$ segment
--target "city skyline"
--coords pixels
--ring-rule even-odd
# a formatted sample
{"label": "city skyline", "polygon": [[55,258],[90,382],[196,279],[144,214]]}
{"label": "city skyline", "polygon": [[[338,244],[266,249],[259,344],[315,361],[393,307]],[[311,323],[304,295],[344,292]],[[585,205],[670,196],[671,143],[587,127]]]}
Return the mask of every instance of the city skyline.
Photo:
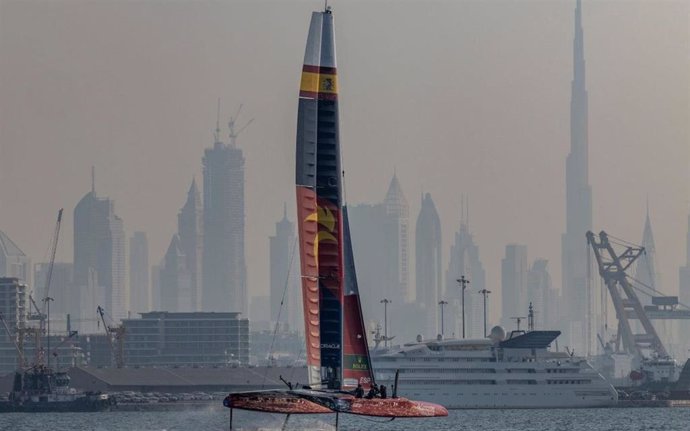
{"label": "city skyline", "polygon": [[[420,78],[414,65],[399,64],[400,79],[388,84],[383,73],[362,76],[369,55],[383,55],[375,46],[370,54],[357,52],[373,26],[358,19],[367,10],[383,7],[354,2],[334,5],[339,14],[340,57],[346,56],[341,85],[347,90],[342,106],[347,196],[351,202],[374,202],[395,166],[404,190],[433,192],[444,232],[454,232],[452,216],[458,205],[457,186],[472,196],[476,231],[487,270],[487,288],[500,290],[500,253],[507,242],[525,242],[534,254],[558,263],[560,233],[564,227],[562,167],[568,147],[567,114],[571,74],[573,2],[521,4],[502,3],[489,30],[511,32],[528,21],[538,28],[516,36],[514,41],[500,39],[463,20],[485,21],[497,6],[466,3],[439,6],[430,16],[452,16],[467,26],[458,34],[443,26],[432,37],[450,32],[450,44],[419,53],[422,46],[394,28],[386,45],[396,54],[400,44],[421,55],[422,63],[431,64],[444,49],[457,54],[446,65],[471,86],[489,79],[496,91],[480,85],[477,92],[457,81],[422,85],[418,93],[404,85]],[[174,229],[180,194],[194,175],[200,175],[199,154],[209,141],[217,94],[232,95],[228,105],[246,104],[246,111],[258,120],[241,139],[248,166],[247,234],[249,262],[249,289],[252,295],[267,293],[268,279],[265,269],[270,228],[283,201],[293,202],[293,191],[280,183],[290,183],[294,119],[295,67],[278,55],[268,69],[285,70],[288,76],[257,74],[267,91],[239,87],[245,68],[255,69],[256,60],[239,41],[239,36],[254,37],[252,30],[222,9],[235,25],[229,32],[194,33],[193,44],[210,40],[210,50],[197,54],[181,51],[200,64],[192,72],[207,77],[208,85],[175,92],[163,100],[143,91],[138,99],[123,95],[114,108],[90,109],[104,106],[101,92],[89,98],[73,98],[45,87],[52,82],[34,72],[25,77],[28,85],[36,85],[36,102],[14,111],[21,89],[12,61],[23,70],[37,70],[35,54],[11,34],[26,34],[9,19],[3,21],[2,96],[0,177],[0,225],[36,262],[48,240],[55,208],[72,206],[79,198],[90,165],[97,165],[100,189],[118,203],[118,210],[129,227],[149,233],[154,261],[161,257]],[[638,238],[646,194],[653,196],[657,246],[665,290],[676,291],[678,268],[684,261],[684,245],[673,240],[684,232],[687,214],[687,76],[672,71],[687,71],[688,39],[677,16],[688,13],[685,4],[667,4],[651,11],[641,2],[609,4],[588,1],[583,9],[587,54],[590,125],[590,182],[594,188],[595,231],[603,228],[634,241]],[[294,10],[277,4],[266,17],[248,5],[230,4],[238,13],[280,23],[281,47],[289,58],[302,51],[304,12],[319,5],[309,3]],[[85,12],[101,17],[104,10],[115,9],[134,28],[133,36],[142,37],[139,22],[122,5],[90,5]],[[394,119],[376,108],[362,108],[373,90],[396,106]],[[124,108],[139,99],[151,116],[144,126],[131,119]],[[83,57],[71,58],[88,66],[85,87],[92,90],[104,75]],[[413,26],[424,22],[409,5],[396,6],[401,22]],[[58,35],[69,39],[68,13],[55,6]],[[226,57],[247,59],[234,75],[216,53],[235,53]],[[21,16],[33,6],[3,3],[3,16]],[[34,178],[17,169],[25,159],[47,174]],[[48,62],[46,66],[70,87],[71,78],[59,72],[72,66]],[[655,37],[651,22],[665,18],[668,34]],[[624,154],[629,172],[638,174],[633,178],[611,167]],[[37,32],[29,43],[55,48],[44,33]],[[70,245],[64,240],[59,246],[58,261],[69,261]],[[93,47],[85,40],[72,46],[78,54],[89,53]],[[52,121],[57,101],[67,99],[73,101]],[[52,193],[44,193],[46,176],[59,179]],[[155,160],[162,165],[157,176],[144,175]],[[115,58],[137,58],[138,51],[123,50]],[[393,70],[396,61],[384,55],[382,69]],[[173,20],[180,19],[179,6],[164,10]],[[110,40],[116,29],[106,26],[99,37]],[[173,38],[166,26],[146,30]],[[168,65],[171,61],[164,49],[156,58]],[[162,10],[147,4],[142,16]],[[141,69],[142,77],[155,76],[156,69]],[[558,264],[553,267],[552,280],[561,280]],[[362,35],[352,35],[353,22],[362,28]],[[53,164],[47,166],[36,159],[38,152]],[[551,35],[549,43],[536,41],[546,32]],[[171,72],[167,85],[183,78]],[[258,39],[260,47],[272,47],[266,39]],[[515,72],[507,78],[499,71],[507,68]],[[420,111],[419,106],[430,106],[433,115]],[[24,193],[41,199],[18,200]],[[619,50],[633,41],[636,49]],[[38,26],[46,17],[37,16],[33,25]],[[123,89],[124,81],[116,80],[112,85]],[[413,201],[410,210],[414,215],[419,208]],[[532,214],[545,216],[535,224]],[[72,236],[66,220],[65,238]],[[521,60],[506,52],[520,52]],[[72,157],[79,151],[81,164]],[[443,250],[444,268],[449,255]],[[615,203],[604,197],[617,195]],[[497,133],[487,133],[487,124]]]}

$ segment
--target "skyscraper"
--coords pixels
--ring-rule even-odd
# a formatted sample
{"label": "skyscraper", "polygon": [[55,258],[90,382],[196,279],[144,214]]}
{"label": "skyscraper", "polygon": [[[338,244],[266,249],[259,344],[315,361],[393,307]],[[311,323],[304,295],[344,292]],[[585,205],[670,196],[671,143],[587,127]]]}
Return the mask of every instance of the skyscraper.
{"label": "skyscraper", "polygon": [[203,241],[203,211],[200,194],[197,188],[195,180],[193,180],[190,186],[185,204],[181,209],[178,215],[178,226],[179,246],[185,257],[187,271],[189,272],[191,293],[191,309],[185,311],[200,311],[202,306],[202,263]]}
{"label": "skyscraper", "polygon": [[148,246],[148,241],[145,232],[136,231],[131,237],[129,244],[129,269],[130,291],[130,311],[134,313],[141,313],[151,311],[151,296],[149,266],[148,259],[149,255]]}
{"label": "skyscraper", "polygon": [[588,177],[588,96],[586,87],[583,31],[582,24],[581,1],[577,0],[575,12],[573,76],[571,87],[570,125],[570,151],[566,161],[566,230],[562,237],[562,285],[565,315],[564,319],[568,324],[565,333],[565,342],[572,347],[577,347],[579,351],[583,351],[587,312],[587,253],[585,234],[592,228],[592,193]]}
{"label": "skyscraper", "polygon": [[[554,314],[557,310],[556,300],[557,296],[557,292],[552,287],[551,277],[547,269],[548,260],[544,259],[536,259],[530,268],[527,275],[527,295],[526,302],[532,304],[535,313],[534,320],[535,328],[542,329],[555,329],[551,326],[555,323]],[[552,309],[556,306],[556,310]]]}
{"label": "skyscraper", "polygon": [[30,260],[26,255],[4,232],[0,231],[0,277],[13,277],[19,279],[20,282],[26,283],[30,283]]}
{"label": "skyscraper", "polygon": [[[300,286],[299,258],[295,240],[295,226],[287,217],[287,209],[284,205],[283,218],[276,223],[276,232],[274,236],[269,237],[270,258],[269,262],[270,278],[270,321],[275,322],[286,323],[290,330],[303,331],[302,308]],[[268,316],[258,317],[262,320],[267,320]],[[257,318],[252,315],[252,319]]]}
{"label": "skyscraper", "polygon": [[409,260],[409,240],[408,236],[409,214],[409,207],[395,172],[384,200],[384,205],[387,216],[387,221],[390,225],[390,229],[386,230],[391,234],[385,243],[396,253],[390,255],[388,264],[384,270],[389,271],[388,277],[391,283],[387,286],[388,290],[387,296],[389,299],[393,295],[401,295],[401,299],[408,300],[410,293],[408,289],[409,283],[409,272],[408,268]]}
{"label": "skyscraper", "polygon": [[656,251],[649,211],[648,207],[642,237],[641,246],[645,248],[645,252],[637,259],[635,269],[635,278],[637,281],[636,285],[646,293],[638,295],[643,305],[651,305],[651,296],[659,296],[651,289],[661,290],[659,275],[656,270]]}
{"label": "skyscraper", "polygon": [[236,134],[234,130],[234,121],[230,121],[230,139],[228,144],[221,142],[217,127],[213,147],[206,149],[203,159],[204,186],[203,191],[203,246],[202,307],[203,311],[241,312],[246,317],[248,310],[244,238],[245,232],[244,186],[244,159],[242,150],[236,146]]}
{"label": "skyscraper", "polygon": [[[479,248],[475,242],[469,228],[469,208],[463,202],[463,208],[461,212],[460,227],[459,231],[455,233],[454,242],[451,246],[449,264],[446,274],[446,287],[443,298],[450,303],[446,311],[446,333],[454,333],[456,337],[462,335],[462,291],[457,281],[462,275],[471,281],[465,292],[465,336],[471,338],[484,338],[484,319],[483,296],[477,293],[486,288],[485,273],[479,254]],[[489,313],[490,298],[487,297],[487,317]]]}
{"label": "skyscraper", "polygon": [[[520,317],[527,317],[528,310],[527,291],[527,245],[510,244],[506,246],[505,256],[502,260],[501,284],[502,286],[502,324],[507,330],[511,330],[515,329],[516,325],[513,318]],[[522,330],[527,326],[521,326]],[[525,318],[524,325],[527,323]]]}
{"label": "skyscraper", "polygon": [[[688,225],[686,235],[686,261],[685,265],[679,268],[679,302],[687,306],[690,305],[690,215],[688,218]],[[681,345],[679,350],[684,352],[684,358],[690,349],[690,337],[684,336],[686,337],[682,337]],[[680,321],[678,326],[682,334],[686,334],[690,333],[690,321]],[[679,360],[683,358],[675,358]]]}
{"label": "skyscraper", "polygon": [[161,302],[161,286],[160,279],[161,271],[164,266],[164,259],[159,264],[151,266],[151,309],[154,311],[162,311]]}
{"label": "skyscraper", "polygon": [[426,320],[423,336],[431,337],[440,334],[439,303],[443,296],[442,279],[442,239],[440,219],[430,193],[426,193],[422,198],[420,212],[416,222],[415,243],[416,302],[421,308]]}
{"label": "skyscraper", "polygon": [[[389,330],[396,318],[397,307],[408,301],[408,236],[409,208],[396,175],[394,174],[383,202],[371,204],[348,205],[352,242],[359,286],[363,286],[360,293],[365,321],[383,323],[383,307],[379,301],[385,298],[394,302],[388,306]],[[419,328],[415,328],[411,333],[416,334],[420,332]],[[396,330],[401,329],[399,325]]]}
{"label": "skyscraper", "polygon": [[101,304],[114,319],[126,318],[128,308],[125,275],[125,237],[122,219],[115,214],[114,202],[107,198],[98,197],[92,183],[92,190],[81,199],[74,209],[74,282],[80,293],[80,315],[76,317],[82,321],[79,332],[96,331],[95,325],[86,326],[87,322],[95,316],[95,308]]}
{"label": "skyscraper", "polygon": [[[360,294],[362,299],[363,316],[366,322],[383,322],[383,311],[379,302],[390,292],[386,287],[391,281],[389,277],[391,271],[386,271],[385,267],[391,259],[387,256],[393,254],[397,256],[397,252],[392,249],[393,245],[386,242],[388,237],[394,236],[386,230],[391,228],[392,223],[387,222],[387,215],[383,203],[371,204],[348,205],[349,218],[351,229],[351,237],[359,286],[362,286]],[[397,302],[401,295],[396,295],[395,298],[388,298]]]}
{"label": "skyscraper", "polygon": [[180,238],[176,233],[172,238],[164,258],[163,264],[160,270],[160,301],[161,311],[172,312],[186,312],[193,311],[193,300],[190,271],[188,270],[186,257],[180,245]]}
{"label": "skyscraper", "polygon": [[[649,205],[647,205],[647,210],[641,245],[646,250],[636,261],[634,285],[639,289],[638,296],[643,306],[652,305],[652,297],[664,295],[662,293],[661,276],[657,270],[656,259],[656,250],[650,216]],[[685,353],[686,349],[682,347],[681,337],[677,336],[681,326],[678,321],[668,320],[660,320],[653,323],[657,332],[668,351],[674,356]]]}
{"label": "skyscraper", "polygon": [[686,262],[684,266],[679,269],[679,301],[684,304],[690,305],[690,216],[688,216],[688,226],[686,236]]}

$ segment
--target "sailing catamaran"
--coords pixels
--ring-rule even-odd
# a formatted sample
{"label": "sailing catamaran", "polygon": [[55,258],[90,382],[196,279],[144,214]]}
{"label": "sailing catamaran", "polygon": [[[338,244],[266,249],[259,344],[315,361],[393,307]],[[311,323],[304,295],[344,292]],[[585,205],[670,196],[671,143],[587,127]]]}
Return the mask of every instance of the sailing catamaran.
{"label": "sailing catamaran", "polygon": [[424,417],[447,416],[447,410],[441,405],[397,397],[394,385],[391,398],[377,397],[357,397],[354,390],[361,384],[359,391],[376,388],[367,341],[358,290],[346,207],[343,202],[339,138],[338,91],[333,16],[330,8],[312,14],[304,60],[299,98],[296,151],[296,189],[307,361],[309,385],[302,388],[234,393],[229,394],[224,401],[226,408],[290,414],[344,413],[384,417]]}

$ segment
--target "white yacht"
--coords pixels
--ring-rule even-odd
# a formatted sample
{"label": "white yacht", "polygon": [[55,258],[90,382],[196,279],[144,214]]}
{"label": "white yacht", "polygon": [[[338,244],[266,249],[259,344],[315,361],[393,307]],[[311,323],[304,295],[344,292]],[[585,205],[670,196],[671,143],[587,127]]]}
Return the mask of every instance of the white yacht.
{"label": "white yacht", "polygon": [[398,390],[399,395],[427,400],[451,409],[472,408],[552,408],[601,407],[615,405],[618,400],[617,392],[585,359],[549,350],[550,344],[560,335],[560,331],[513,331],[506,340],[504,328],[494,327],[489,338],[481,339],[454,339],[423,341],[381,351],[374,350],[372,359],[377,383],[389,386],[394,385],[396,373],[399,369]]}

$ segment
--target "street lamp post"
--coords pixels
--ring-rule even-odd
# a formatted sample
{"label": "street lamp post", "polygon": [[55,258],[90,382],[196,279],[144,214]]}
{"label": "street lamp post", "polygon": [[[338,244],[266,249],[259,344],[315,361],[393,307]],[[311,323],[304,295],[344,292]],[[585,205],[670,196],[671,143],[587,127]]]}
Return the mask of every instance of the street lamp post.
{"label": "street lamp post", "polygon": [[465,291],[467,287],[467,286],[470,282],[468,279],[467,280],[463,274],[460,278],[456,280],[459,284],[461,288],[462,294],[462,338],[464,339],[466,335],[465,326]]}
{"label": "street lamp post", "polygon": [[387,347],[388,345],[387,323],[387,307],[392,301],[386,298],[384,298],[379,302],[384,304],[384,346]]}
{"label": "street lamp post", "polygon": [[439,304],[441,311],[441,337],[443,340],[444,334],[444,306],[448,304],[448,302],[446,301],[442,300],[437,304]]}
{"label": "street lamp post", "polygon": [[477,293],[479,293],[483,295],[484,320],[484,335],[486,338],[487,334],[487,295],[491,293],[492,292],[484,288]]}

